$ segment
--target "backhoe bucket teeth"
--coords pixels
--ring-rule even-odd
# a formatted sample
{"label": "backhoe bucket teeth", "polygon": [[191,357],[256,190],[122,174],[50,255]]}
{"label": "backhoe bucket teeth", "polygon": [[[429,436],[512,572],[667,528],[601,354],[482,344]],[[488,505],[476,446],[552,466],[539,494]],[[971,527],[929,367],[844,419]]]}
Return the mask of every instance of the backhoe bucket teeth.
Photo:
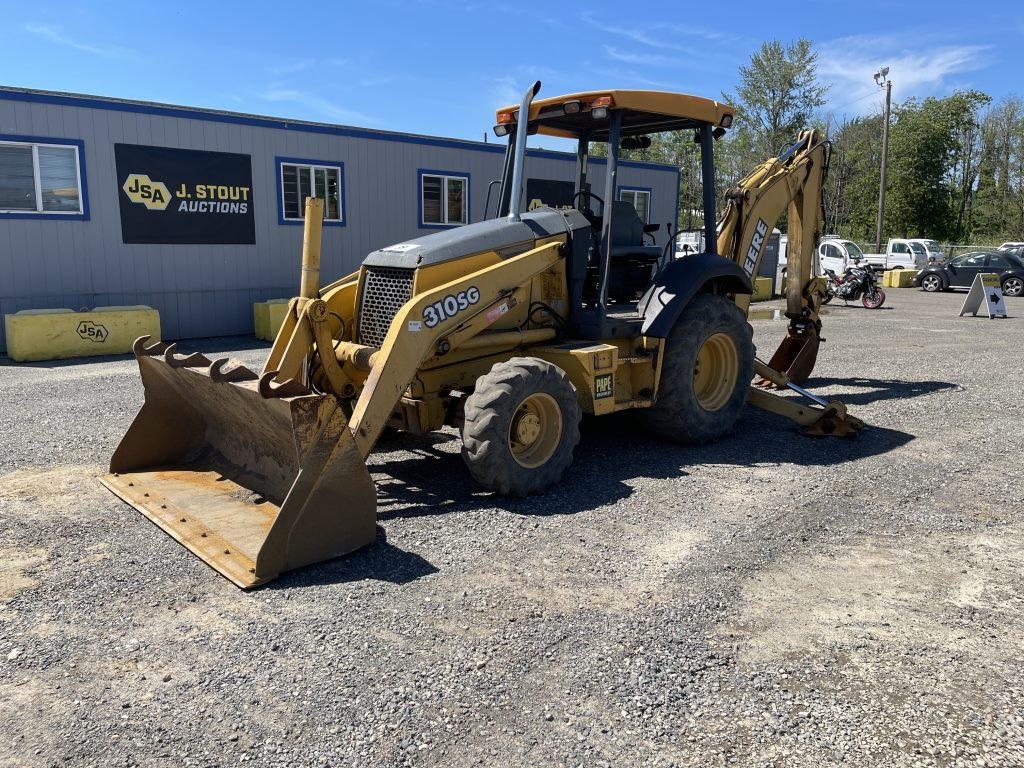
{"label": "backhoe bucket teeth", "polygon": [[[815,365],[820,344],[820,340],[817,334],[797,335],[789,334],[783,340],[769,362],[769,367],[786,375],[788,379],[801,386],[806,383]],[[757,383],[762,386],[772,386],[771,382],[761,380]]]}
{"label": "backhoe bucket teeth", "polygon": [[174,348],[162,343],[146,349],[144,338],[134,345],[145,390],[145,403],[113,455],[103,484],[231,581],[244,589],[265,583],[285,571],[348,553],[374,541],[376,526],[376,493],[364,460],[356,446],[343,411],[334,397],[304,393],[268,398],[260,394],[259,377],[237,361],[210,361],[201,355],[177,357]]}

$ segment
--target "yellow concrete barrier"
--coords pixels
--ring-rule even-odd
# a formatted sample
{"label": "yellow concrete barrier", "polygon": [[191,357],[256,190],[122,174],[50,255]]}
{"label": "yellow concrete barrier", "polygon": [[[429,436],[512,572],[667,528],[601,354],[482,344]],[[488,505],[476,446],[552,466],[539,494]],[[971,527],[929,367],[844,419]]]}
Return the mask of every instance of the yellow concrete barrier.
{"label": "yellow concrete barrier", "polygon": [[899,288],[912,287],[919,270],[915,269],[894,270],[893,283],[893,287]]}
{"label": "yellow concrete barrier", "polygon": [[7,354],[14,360],[20,362],[127,353],[131,351],[134,340],[143,335],[149,335],[152,343],[160,340],[160,321],[158,311],[147,306],[106,306],[87,311],[76,312],[69,309],[53,309],[27,310],[5,315]]}
{"label": "yellow concrete barrier", "polygon": [[897,269],[895,270],[888,270],[884,273],[883,282],[883,287],[900,288],[909,287],[913,286],[914,279],[919,271],[915,269]]}
{"label": "yellow concrete barrier", "polygon": [[282,324],[287,311],[289,299],[275,299],[253,304],[254,328],[256,337],[268,341],[274,340]]}
{"label": "yellow concrete barrier", "polygon": [[772,279],[769,277],[756,277],[754,280],[754,292],[751,299],[752,302],[770,300],[772,297]]}

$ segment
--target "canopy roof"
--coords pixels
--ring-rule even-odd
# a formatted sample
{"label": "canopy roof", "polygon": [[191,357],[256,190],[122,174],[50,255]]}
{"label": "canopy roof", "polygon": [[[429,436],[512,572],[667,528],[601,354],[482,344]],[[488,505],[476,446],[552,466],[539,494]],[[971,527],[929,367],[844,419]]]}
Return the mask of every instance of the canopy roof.
{"label": "canopy roof", "polygon": [[[529,118],[532,132],[561,137],[576,138],[588,133],[591,140],[605,140],[608,134],[609,117],[595,119],[590,112],[594,106],[604,106],[623,111],[622,135],[640,135],[695,127],[703,123],[726,127],[731,125],[734,110],[730,106],[711,99],[685,94],[643,90],[606,90],[575,93],[532,101]],[[517,122],[519,105],[512,105],[496,110],[498,124]],[[580,101],[580,110],[566,114],[564,104]]]}

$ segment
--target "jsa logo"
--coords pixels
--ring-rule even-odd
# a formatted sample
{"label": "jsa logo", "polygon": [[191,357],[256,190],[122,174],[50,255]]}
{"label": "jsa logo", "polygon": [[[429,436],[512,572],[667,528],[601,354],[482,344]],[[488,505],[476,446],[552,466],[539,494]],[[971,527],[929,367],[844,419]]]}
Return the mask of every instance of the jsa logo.
{"label": "jsa logo", "polygon": [[125,193],[132,202],[141,204],[150,210],[165,210],[171,201],[171,195],[166,185],[160,181],[153,181],[146,174],[133,174],[128,176],[122,187]]}

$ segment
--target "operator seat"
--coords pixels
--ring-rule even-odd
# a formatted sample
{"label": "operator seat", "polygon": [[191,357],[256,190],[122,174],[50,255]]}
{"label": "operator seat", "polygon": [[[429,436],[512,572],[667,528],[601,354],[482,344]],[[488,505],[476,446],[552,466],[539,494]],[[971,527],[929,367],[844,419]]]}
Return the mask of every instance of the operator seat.
{"label": "operator seat", "polygon": [[624,201],[613,201],[611,210],[612,216],[611,234],[612,240],[612,249],[611,254],[613,259],[620,256],[648,256],[658,259],[662,253],[661,249],[655,245],[645,245],[644,240],[644,224],[633,205]]}
{"label": "operator seat", "polygon": [[613,201],[611,210],[612,218],[611,238],[612,242],[609,278],[609,297],[618,303],[631,303],[648,287],[653,276],[654,266],[662,256],[662,248],[644,243],[644,233],[658,229],[657,225],[645,226],[633,205],[623,201]]}

